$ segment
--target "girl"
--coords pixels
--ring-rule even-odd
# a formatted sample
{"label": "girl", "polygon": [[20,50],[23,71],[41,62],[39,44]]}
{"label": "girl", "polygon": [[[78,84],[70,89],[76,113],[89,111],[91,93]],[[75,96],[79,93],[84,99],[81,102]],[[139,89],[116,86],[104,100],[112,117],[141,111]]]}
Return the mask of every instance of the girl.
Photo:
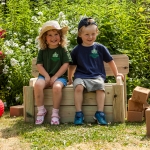
{"label": "girl", "polygon": [[57,21],[46,21],[48,22],[44,23],[41,30],[38,38],[39,42],[40,50],[38,54],[37,61],[37,68],[39,72],[39,75],[37,80],[34,86],[34,91],[37,108],[38,112],[37,114],[37,118],[35,124],[41,124],[44,122],[44,118],[47,112],[46,108],[45,110],[43,99],[44,99],[44,95],[43,91],[45,88],[52,87],[53,97],[53,105],[51,119],[51,124],[57,125],[60,124],[59,119],[60,119],[59,114],[59,110],[60,104],[62,97],[62,88],[67,85],[67,79],[66,72],[68,68],[71,58],[68,51],[67,51],[65,47],[66,45],[66,40],[65,35],[67,34],[68,28],[67,26],[62,28],[60,28],[60,26]]}

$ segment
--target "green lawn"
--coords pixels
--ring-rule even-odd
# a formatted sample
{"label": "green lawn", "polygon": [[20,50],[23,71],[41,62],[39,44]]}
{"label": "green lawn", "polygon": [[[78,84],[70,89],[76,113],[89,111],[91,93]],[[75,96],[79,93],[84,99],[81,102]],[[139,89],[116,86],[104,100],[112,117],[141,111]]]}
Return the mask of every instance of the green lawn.
{"label": "green lawn", "polygon": [[9,112],[5,112],[4,115],[0,119],[0,149],[2,150],[6,149],[7,150],[23,150],[28,149],[26,150],[32,149],[41,150],[119,150],[125,150],[129,149],[136,150],[148,150],[150,147],[150,139],[146,135],[146,127],[145,120],[141,123],[129,123],[127,122],[123,124],[112,124],[108,126],[102,126],[95,124],[87,124],[80,126],[76,126],[73,124],[62,124],[58,126],[52,126],[47,123],[39,126],[29,123],[25,123],[23,117],[11,118],[9,116]]}

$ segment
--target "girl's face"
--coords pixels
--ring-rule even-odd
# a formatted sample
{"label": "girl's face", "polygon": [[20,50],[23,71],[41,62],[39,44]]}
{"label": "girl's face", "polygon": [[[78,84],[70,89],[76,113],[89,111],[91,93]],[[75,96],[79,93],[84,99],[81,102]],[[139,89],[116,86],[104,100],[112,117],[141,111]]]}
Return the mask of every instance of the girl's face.
{"label": "girl's face", "polygon": [[47,30],[46,41],[47,43],[49,48],[53,49],[58,47],[60,43],[60,36],[57,30],[49,30],[48,32]]}
{"label": "girl's face", "polygon": [[84,46],[92,46],[96,39],[98,33],[97,32],[97,26],[95,25],[90,25],[86,27],[83,27],[81,32],[79,36],[81,38],[82,38],[83,43],[81,44]]}

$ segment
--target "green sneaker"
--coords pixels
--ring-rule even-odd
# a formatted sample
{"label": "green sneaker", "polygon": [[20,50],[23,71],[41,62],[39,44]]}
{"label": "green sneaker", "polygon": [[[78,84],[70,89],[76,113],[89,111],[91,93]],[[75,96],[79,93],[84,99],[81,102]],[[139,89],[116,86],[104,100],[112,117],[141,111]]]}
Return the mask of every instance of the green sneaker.
{"label": "green sneaker", "polygon": [[101,125],[108,125],[108,124],[105,119],[105,115],[104,112],[98,111],[96,111],[95,116],[93,118],[98,121],[96,122]]}
{"label": "green sneaker", "polygon": [[76,112],[74,122],[75,125],[82,125],[83,124],[84,116],[83,112],[81,110],[80,112]]}

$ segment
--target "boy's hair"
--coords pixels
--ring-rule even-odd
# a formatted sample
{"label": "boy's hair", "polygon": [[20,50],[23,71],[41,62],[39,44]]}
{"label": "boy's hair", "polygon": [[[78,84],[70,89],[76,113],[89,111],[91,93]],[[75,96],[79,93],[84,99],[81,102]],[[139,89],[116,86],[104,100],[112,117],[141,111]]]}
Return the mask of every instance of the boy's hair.
{"label": "boy's hair", "polygon": [[[39,44],[39,48],[43,50],[47,48],[48,48],[48,46],[46,42],[46,36],[48,31],[44,32],[46,33],[42,33],[44,34],[40,37],[42,38],[38,38]],[[67,45],[67,40],[66,36],[62,33],[62,30],[59,30],[53,29],[51,30],[56,30],[60,36],[60,46],[62,47],[66,47]]]}
{"label": "boy's hair", "polygon": [[[96,25],[97,27],[97,25],[93,18],[89,17],[81,19],[78,25],[78,35],[79,35],[81,34],[83,27],[86,27],[90,25]],[[82,44],[83,41],[82,40],[79,36],[77,37],[77,42],[78,44]],[[97,29],[97,35],[99,32],[98,27]]]}

